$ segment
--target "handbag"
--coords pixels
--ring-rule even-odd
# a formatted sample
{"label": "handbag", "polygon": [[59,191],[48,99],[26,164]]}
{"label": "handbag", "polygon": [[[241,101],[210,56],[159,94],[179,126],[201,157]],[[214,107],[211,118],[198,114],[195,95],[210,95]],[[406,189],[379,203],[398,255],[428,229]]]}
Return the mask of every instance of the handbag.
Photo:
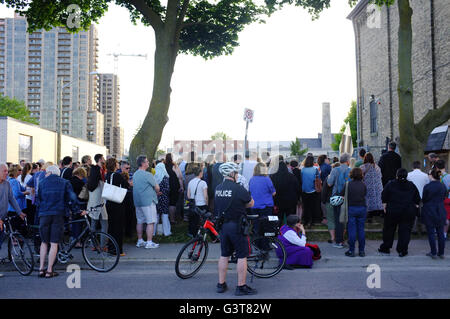
{"label": "handbag", "polygon": [[82,200],[87,201],[88,201],[89,197],[89,192],[87,188],[87,187],[86,183],[82,188],[82,189],[78,197]]}
{"label": "handbag", "polygon": [[196,188],[194,195],[194,197],[190,199],[188,199],[188,203],[189,207],[190,210],[194,210],[196,206],[195,199],[197,193],[198,187],[200,183],[203,180],[200,180],[197,185]]}
{"label": "handbag", "polygon": [[110,183],[105,183],[103,187],[102,196],[103,199],[117,203],[122,203],[126,195],[127,191],[127,189],[116,186],[112,184],[113,178],[114,173],[111,173]]}
{"label": "handbag", "polygon": [[322,182],[318,173],[318,171],[315,172],[317,173],[314,181],[315,191],[319,193],[323,192],[322,191]]}

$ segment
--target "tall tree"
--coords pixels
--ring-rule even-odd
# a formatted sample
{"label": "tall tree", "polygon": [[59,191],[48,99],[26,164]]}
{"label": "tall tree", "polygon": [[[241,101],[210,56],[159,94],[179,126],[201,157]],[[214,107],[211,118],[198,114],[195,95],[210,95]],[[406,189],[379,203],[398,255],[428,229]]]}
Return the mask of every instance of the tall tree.
{"label": "tall tree", "polygon": [[[450,118],[450,99],[444,103],[441,107],[428,111],[426,115],[416,124],[414,118],[413,89],[412,54],[413,35],[412,28],[412,21],[413,11],[410,4],[410,0],[371,0],[371,2],[376,4],[381,7],[385,5],[390,6],[397,3],[398,7],[399,20],[398,37],[398,73],[399,77],[397,90],[399,98],[399,128],[400,142],[399,146],[406,168],[411,168],[413,160],[422,160],[424,153],[424,148],[427,142],[429,135],[434,128],[447,122]],[[358,0],[348,0],[351,5],[356,4]]]}
{"label": "tall tree", "polygon": [[31,118],[30,113],[23,101],[20,101],[14,98],[12,99],[6,96],[0,96],[0,116],[7,116],[26,122],[33,124],[39,124],[35,119]]}
{"label": "tall tree", "polygon": [[[315,19],[323,9],[330,7],[330,0],[242,0],[219,0],[215,1],[201,0],[168,0],[163,3],[159,0],[59,0],[55,1],[41,0],[0,0],[0,3],[5,3],[27,17],[29,25],[29,31],[40,29],[49,29],[55,26],[62,26],[73,32],[83,29],[88,29],[92,22],[97,22],[105,13],[112,2],[128,9],[133,22],[141,21],[144,25],[152,27],[155,33],[156,46],[154,60],[154,76],[152,96],[149,109],[141,128],[134,138],[130,146],[130,159],[139,154],[154,155],[161,140],[163,130],[168,120],[167,116],[170,103],[171,87],[171,81],[177,56],[181,53],[199,55],[206,59],[231,54],[238,44],[238,34],[243,30],[245,26],[255,22],[264,22],[263,18],[280,9],[287,3],[306,8]],[[69,5],[78,5],[81,11],[76,15],[68,9]]]}

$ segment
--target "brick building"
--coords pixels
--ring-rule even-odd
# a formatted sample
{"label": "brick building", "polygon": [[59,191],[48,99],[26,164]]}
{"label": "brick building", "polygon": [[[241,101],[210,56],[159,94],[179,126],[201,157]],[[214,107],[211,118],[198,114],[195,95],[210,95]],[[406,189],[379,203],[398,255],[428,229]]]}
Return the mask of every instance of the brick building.
{"label": "brick building", "polygon": [[[353,21],[355,35],[356,47],[358,111],[358,136],[359,146],[368,148],[377,158],[386,145],[386,139],[399,141],[399,131],[398,124],[399,112],[397,86],[398,82],[398,68],[397,64],[399,19],[397,3],[387,9],[386,5],[381,9],[370,4],[368,0],[361,0],[347,18]],[[412,22],[413,34],[412,61],[413,74],[414,114],[416,123],[421,120],[427,111],[442,106],[450,97],[450,0],[414,0],[410,2],[413,12]]]}

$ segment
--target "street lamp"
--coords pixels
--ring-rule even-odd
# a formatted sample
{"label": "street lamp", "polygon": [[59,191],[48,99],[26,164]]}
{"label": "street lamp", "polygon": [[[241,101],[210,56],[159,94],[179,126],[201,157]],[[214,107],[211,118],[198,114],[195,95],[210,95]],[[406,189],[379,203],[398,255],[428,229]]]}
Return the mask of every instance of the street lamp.
{"label": "street lamp", "polygon": [[[72,83],[80,79],[73,80],[67,84],[63,85],[63,78],[61,77],[59,81],[59,87],[58,108],[58,124],[57,145],[57,163],[61,158],[61,150],[62,130],[62,105],[63,89],[70,86]],[[89,73],[89,75],[95,75],[100,74],[96,71],[94,71]]]}

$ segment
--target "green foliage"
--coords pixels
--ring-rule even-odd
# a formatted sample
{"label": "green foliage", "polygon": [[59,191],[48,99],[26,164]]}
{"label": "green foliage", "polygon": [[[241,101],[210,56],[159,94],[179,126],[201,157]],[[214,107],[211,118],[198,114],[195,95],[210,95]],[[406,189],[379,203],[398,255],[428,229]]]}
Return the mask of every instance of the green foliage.
{"label": "green foliage", "polygon": [[[357,105],[356,101],[352,101],[350,110],[347,116],[344,120],[344,124],[345,123],[350,123],[350,127],[352,138],[353,143],[353,147],[357,147]],[[335,141],[336,142],[332,143],[332,148],[334,151],[338,151],[342,136],[345,130],[345,124],[341,127],[340,133],[336,134],[335,137]]]}
{"label": "green foliage", "polygon": [[30,113],[26,106],[24,102],[16,99],[11,99],[5,96],[0,96],[0,116],[8,116],[16,119],[33,124],[39,124],[35,120],[31,118]]}
{"label": "green foliage", "polygon": [[291,150],[291,156],[302,156],[308,152],[308,148],[302,149],[301,150],[301,146],[299,138],[296,137],[295,141],[291,142],[290,148]]}
{"label": "green foliage", "polygon": [[227,140],[231,140],[232,138],[225,133],[223,132],[217,132],[211,136],[211,140],[220,140],[224,141]]}
{"label": "green foliage", "polygon": [[160,158],[166,154],[167,153],[163,150],[159,149],[156,151],[155,157],[153,158],[157,159]]}
{"label": "green foliage", "polygon": [[[255,22],[264,23],[264,17],[269,15],[287,5],[294,5],[306,8],[315,20],[322,11],[330,6],[330,0],[220,0],[216,1],[204,0],[170,0],[168,6],[162,4],[160,0],[60,0],[56,1],[40,0],[0,0],[1,3],[13,8],[19,13],[27,17],[30,32],[41,29],[49,30],[53,27],[63,27],[72,32],[88,29],[92,23],[97,23],[113,3],[126,8],[130,11],[130,18],[133,23],[142,22],[144,25],[171,29],[175,29],[174,39],[178,40],[178,52],[201,56],[207,60],[217,56],[231,54],[235,47],[239,45],[238,34],[248,25]],[[81,10],[78,15],[80,28],[67,26],[68,21],[73,21],[74,13],[68,11],[68,7],[73,4],[78,5]],[[176,28],[171,25],[176,21]],[[171,8],[171,2],[176,9]]]}

